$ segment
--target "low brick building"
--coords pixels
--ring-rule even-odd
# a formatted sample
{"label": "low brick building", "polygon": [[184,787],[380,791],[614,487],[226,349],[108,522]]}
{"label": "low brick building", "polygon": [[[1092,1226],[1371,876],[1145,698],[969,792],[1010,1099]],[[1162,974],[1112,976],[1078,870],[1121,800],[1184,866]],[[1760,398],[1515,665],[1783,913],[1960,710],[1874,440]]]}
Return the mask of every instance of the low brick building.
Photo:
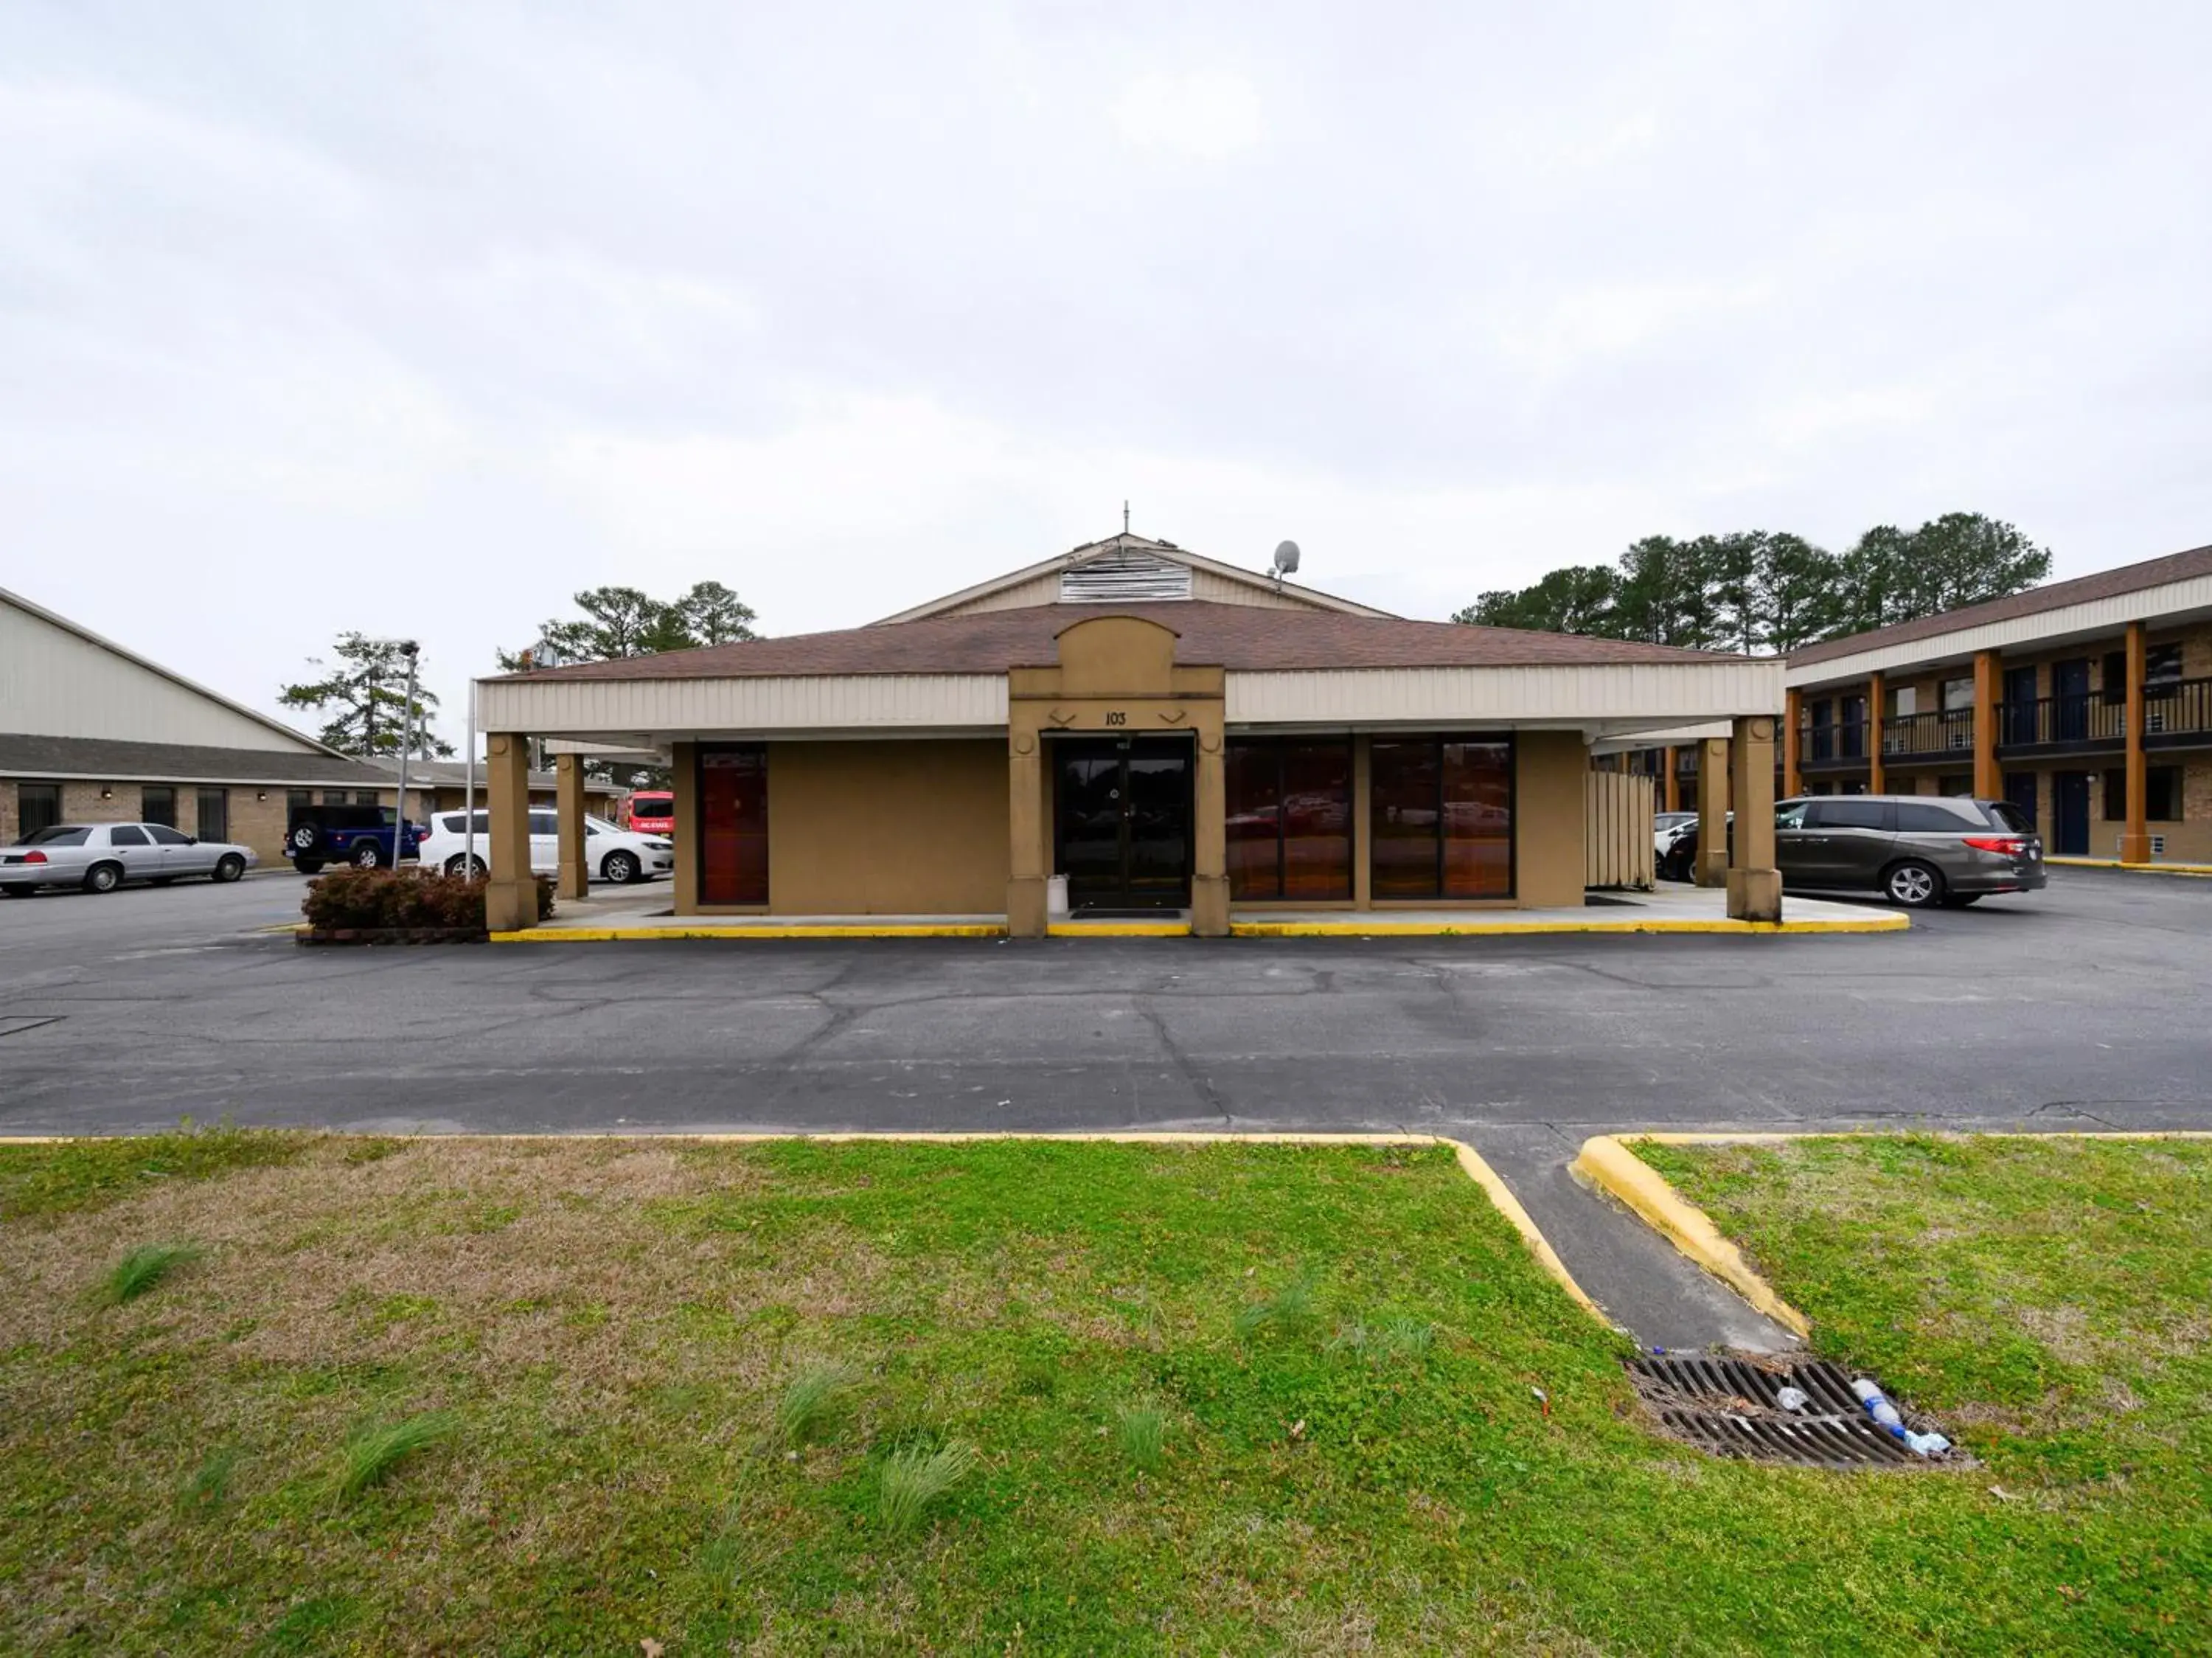
{"label": "low brick building", "polygon": [[[266,865],[282,859],[288,811],[295,803],[392,804],[395,780],[388,771],[337,752],[202,686],[17,595],[0,588],[0,845],[55,822],[149,821],[167,824],[186,834],[248,844]],[[410,808],[419,814],[427,800],[410,787]]]}

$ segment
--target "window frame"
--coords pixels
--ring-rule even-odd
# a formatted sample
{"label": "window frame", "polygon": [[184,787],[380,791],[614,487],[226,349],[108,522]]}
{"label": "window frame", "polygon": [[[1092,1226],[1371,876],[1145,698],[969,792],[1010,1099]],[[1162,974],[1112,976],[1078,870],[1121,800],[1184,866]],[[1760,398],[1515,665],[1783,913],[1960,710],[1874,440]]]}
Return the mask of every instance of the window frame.
{"label": "window frame", "polygon": [[[63,814],[64,788],[60,783],[23,781],[17,783],[15,834],[18,844],[41,830],[63,824],[67,820]],[[52,816],[33,826],[27,803],[33,792],[43,801],[51,801]]]}
{"label": "window frame", "polygon": [[[1509,730],[1389,733],[1370,737],[1367,771],[1365,855],[1367,862],[1369,900],[1371,905],[1411,906],[1510,904],[1518,899],[1518,734]],[[1506,783],[1505,886],[1502,893],[1455,897],[1445,893],[1448,857],[1446,772],[1443,750],[1447,744],[1503,747]],[[1376,856],[1382,841],[1374,826],[1376,807],[1375,751],[1387,746],[1407,746],[1425,742],[1433,749],[1436,776],[1434,889],[1427,895],[1381,893],[1377,888]],[[1413,837],[1392,837],[1410,841]]]}
{"label": "window frame", "polygon": [[[1275,847],[1273,893],[1265,896],[1239,895],[1235,889],[1236,869],[1229,870],[1232,905],[1335,905],[1356,901],[1360,840],[1356,820],[1359,811],[1357,747],[1349,735],[1340,738],[1258,735],[1230,737],[1224,741],[1224,769],[1228,773],[1231,749],[1267,755],[1273,760],[1273,842]],[[1294,748],[1336,750],[1340,745],[1345,768],[1343,891],[1326,897],[1291,894],[1289,889],[1288,825],[1285,807],[1285,783],[1291,751]]]}
{"label": "window frame", "polygon": [[[141,811],[138,821],[150,823],[160,823],[173,828],[176,827],[177,786],[149,784],[141,786]],[[161,810],[156,810],[157,798],[162,801]]]}

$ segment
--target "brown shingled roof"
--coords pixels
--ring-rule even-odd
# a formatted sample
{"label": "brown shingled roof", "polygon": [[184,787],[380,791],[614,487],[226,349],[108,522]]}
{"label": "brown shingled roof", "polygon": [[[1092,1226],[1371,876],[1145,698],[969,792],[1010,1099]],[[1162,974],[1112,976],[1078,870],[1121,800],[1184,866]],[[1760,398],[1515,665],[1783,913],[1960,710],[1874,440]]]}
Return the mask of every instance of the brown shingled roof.
{"label": "brown shingled roof", "polygon": [[2212,574],[2212,545],[2041,587],[1988,602],[1829,641],[1790,653],[1792,666],[1810,665],[1868,650],[1934,637],[1948,632],[2124,594]]}
{"label": "brown shingled roof", "polygon": [[509,677],[523,680],[629,680],[784,676],[1005,673],[1010,667],[1049,665],[1057,660],[1055,635],[1077,622],[1107,615],[1138,615],[1158,622],[1178,633],[1177,661],[1243,671],[1439,667],[1571,666],[1724,661],[1723,654],[1588,637],[1199,601],[1118,605],[1043,605],[762,640],[542,670]]}

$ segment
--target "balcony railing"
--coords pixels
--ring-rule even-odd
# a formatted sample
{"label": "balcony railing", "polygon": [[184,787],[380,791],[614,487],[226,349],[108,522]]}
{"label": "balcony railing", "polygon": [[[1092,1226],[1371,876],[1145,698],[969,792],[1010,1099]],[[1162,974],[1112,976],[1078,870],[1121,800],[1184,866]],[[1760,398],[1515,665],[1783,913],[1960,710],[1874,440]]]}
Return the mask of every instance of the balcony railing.
{"label": "balcony railing", "polygon": [[1801,741],[1802,761],[1805,764],[1823,764],[1864,759],[1867,753],[1868,722],[1862,720],[1811,725],[1802,728]]}
{"label": "balcony railing", "polygon": [[[2001,747],[2021,747],[2043,746],[2117,746],[2127,741],[2125,698],[2107,698],[2104,692],[2085,692],[2003,704],[1999,710],[1998,741]],[[2145,687],[2143,737],[2150,743],[2162,738],[2212,732],[2212,678],[2166,682]]]}
{"label": "balcony railing", "polygon": [[1891,716],[1883,722],[1882,752],[1886,759],[1942,755],[1960,752],[1971,753],[1974,743],[1973,711],[1969,709]]}

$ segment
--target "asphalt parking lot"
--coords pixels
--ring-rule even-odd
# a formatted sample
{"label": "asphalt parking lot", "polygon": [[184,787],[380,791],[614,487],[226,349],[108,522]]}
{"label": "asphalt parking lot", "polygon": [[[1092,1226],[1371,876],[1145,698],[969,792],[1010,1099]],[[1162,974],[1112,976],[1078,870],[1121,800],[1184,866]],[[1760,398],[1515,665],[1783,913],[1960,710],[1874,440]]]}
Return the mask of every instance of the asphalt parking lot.
{"label": "asphalt parking lot", "polygon": [[248,1123],[485,1130],[1413,1128],[1494,1140],[1519,1125],[1562,1134],[1613,1125],[2038,1120],[2057,1125],[2212,1125],[2212,881],[2061,869],[2046,893],[1918,917],[1911,934],[1804,939],[1674,937],[1397,940],[765,942],[307,951],[259,930],[295,917],[300,881],[281,872],[238,884],[47,897],[0,905],[0,1133],[127,1131],[227,1116]]}

